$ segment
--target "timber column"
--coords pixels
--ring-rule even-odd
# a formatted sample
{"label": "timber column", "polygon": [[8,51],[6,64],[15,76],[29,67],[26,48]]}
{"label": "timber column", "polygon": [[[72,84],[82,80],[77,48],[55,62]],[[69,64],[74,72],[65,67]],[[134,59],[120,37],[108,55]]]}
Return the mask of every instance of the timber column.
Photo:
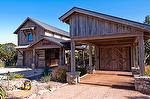
{"label": "timber column", "polygon": [[76,84],[80,82],[80,78],[79,77],[80,73],[76,72],[75,59],[75,41],[73,40],[71,40],[71,72],[67,72],[67,82],[70,84]]}
{"label": "timber column", "polygon": [[35,49],[33,49],[33,57],[32,57],[33,59],[32,62],[33,60],[32,65],[32,69],[35,69]]}
{"label": "timber column", "polygon": [[87,69],[87,72],[90,74],[92,74],[94,69],[92,65],[92,45],[90,43],[89,47],[89,51],[88,49],[89,55],[89,65]]}
{"label": "timber column", "polygon": [[144,64],[145,66],[144,61],[144,40],[143,35],[142,35],[138,37],[139,49],[139,60],[140,74],[142,76],[144,76],[145,71],[145,67]]}

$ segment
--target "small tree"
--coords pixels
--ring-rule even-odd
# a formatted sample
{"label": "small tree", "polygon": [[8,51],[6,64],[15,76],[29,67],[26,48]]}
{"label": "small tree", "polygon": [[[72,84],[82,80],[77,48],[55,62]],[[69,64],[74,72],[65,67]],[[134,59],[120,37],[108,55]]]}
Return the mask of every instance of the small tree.
{"label": "small tree", "polygon": [[5,44],[0,44],[0,60],[2,60],[5,64],[5,66],[10,66],[15,65],[17,58],[17,56],[15,48],[16,45],[12,43],[7,43]]}

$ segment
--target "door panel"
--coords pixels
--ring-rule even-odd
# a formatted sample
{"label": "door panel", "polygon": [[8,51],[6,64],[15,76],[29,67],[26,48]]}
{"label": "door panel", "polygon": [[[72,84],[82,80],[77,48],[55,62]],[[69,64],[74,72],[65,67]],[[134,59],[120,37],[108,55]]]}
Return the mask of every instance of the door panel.
{"label": "door panel", "polygon": [[109,47],[105,48],[100,48],[100,69],[103,70],[111,70],[126,71],[130,71],[130,66],[131,68],[130,63],[130,48],[128,47]]}

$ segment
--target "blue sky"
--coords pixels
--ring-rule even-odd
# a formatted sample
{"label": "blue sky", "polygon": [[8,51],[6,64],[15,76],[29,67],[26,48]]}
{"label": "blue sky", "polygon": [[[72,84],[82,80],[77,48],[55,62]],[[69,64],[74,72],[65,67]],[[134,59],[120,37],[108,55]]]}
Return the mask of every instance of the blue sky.
{"label": "blue sky", "polygon": [[124,18],[140,22],[143,22],[144,18],[146,15],[150,15],[150,0],[0,0],[0,43],[12,42],[16,44],[17,40],[17,36],[14,34],[13,33],[18,26],[28,17],[29,17],[40,20],[44,22],[54,26],[62,29],[68,31],[68,25],[59,21],[59,17],[74,6],[83,8],[99,12],[107,14]]}

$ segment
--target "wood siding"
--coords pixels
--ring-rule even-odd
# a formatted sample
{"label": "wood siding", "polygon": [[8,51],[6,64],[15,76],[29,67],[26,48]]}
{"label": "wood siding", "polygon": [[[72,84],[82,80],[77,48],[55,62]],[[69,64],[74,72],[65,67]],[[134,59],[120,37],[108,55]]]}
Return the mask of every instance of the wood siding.
{"label": "wood siding", "polygon": [[43,67],[45,67],[45,50],[37,50],[36,56],[37,55],[36,61],[37,65],[38,68]]}
{"label": "wood siding", "polygon": [[33,41],[32,42],[28,42],[27,36],[24,32],[23,34],[23,31],[18,31],[18,44],[19,46],[23,45],[27,45],[28,44],[33,43],[41,39],[45,33],[44,29],[39,26],[33,22],[31,21],[27,21],[23,26],[22,28],[32,27],[36,27],[35,28],[33,35]]}
{"label": "wood siding", "polygon": [[28,50],[23,52],[24,60],[23,59],[24,63],[23,61],[23,66],[28,67],[32,67],[33,59],[32,55],[33,57],[32,50]]}
{"label": "wood siding", "polygon": [[71,37],[86,37],[93,36],[102,35],[122,33],[138,33],[139,31],[138,29],[130,26],[114,22],[105,20],[103,19],[98,18],[89,16],[87,15],[77,13],[73,15],[72,16],[70,19],[70,33]]}
{"label": "wood siding", "polygon": [[125,71],[129,71],[131,70],[131,66],[130,59],[131,61],[130,56],[130,47],[108,47],[104,48],[100,48],[100,70],[118,70]]}

